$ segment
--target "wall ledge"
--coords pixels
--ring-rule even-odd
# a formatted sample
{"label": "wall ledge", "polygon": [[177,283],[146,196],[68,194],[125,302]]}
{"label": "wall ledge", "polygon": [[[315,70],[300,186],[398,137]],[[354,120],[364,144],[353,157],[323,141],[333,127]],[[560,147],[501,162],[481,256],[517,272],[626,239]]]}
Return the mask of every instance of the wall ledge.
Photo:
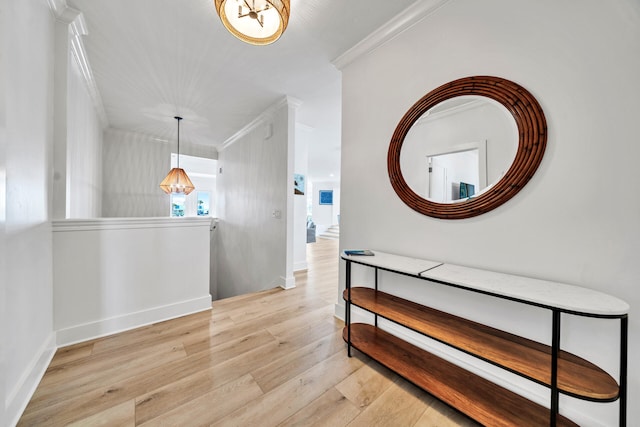
{"label": "wall ledge", "polygon": [[58,232],[104,230],[127,229],[160,228],[195,227],[202,227],[207,226],[211,227],[215,220],[213,217],[184,217],[180,218],[162,217],[150,217],[148,218],[105,218],[83,219],[65,219],[52,221],[52,232]]}

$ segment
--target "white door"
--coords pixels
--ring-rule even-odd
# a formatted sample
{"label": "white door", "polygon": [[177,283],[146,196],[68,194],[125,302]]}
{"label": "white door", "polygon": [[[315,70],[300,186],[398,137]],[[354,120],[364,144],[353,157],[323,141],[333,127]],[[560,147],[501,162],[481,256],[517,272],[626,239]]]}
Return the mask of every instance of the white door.
{"label": "white door", "polygon": [[428,193],[428,197],[433,201],[441,203],[447,201],[447,195],[448,193],[446,189],[447,183],[447,169],[432,162],[432,166],[429,169],[428,186],[429,184]]}

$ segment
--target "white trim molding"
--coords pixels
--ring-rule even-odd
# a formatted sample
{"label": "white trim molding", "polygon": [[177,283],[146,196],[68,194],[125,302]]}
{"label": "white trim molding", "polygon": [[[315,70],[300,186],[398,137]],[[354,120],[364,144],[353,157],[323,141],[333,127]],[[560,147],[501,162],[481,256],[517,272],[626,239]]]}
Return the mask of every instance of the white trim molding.
{"label": "white trim molding", "polygon": [[62,219],[52,221],[52,232],[80,231],[127,229],[160,228],[193,227],[208,226],[210,229],[215,218],[209,217],[182,217],[178,218],[162,217],[154,218],[106,218],[84,219]]}
{"label": "white trim molding", "polygon": [[28,368],[24,370],[24,374],[20,379],[14,389],[9,392],[6,399],[6,403],[2,401],[2,405],[6,405],[5,414],[8,425],[16,425],[21,417],[36,389],[43,377],[56,351],[55,339],[56,333],[52,332],[43,343],[30,362]]}
{"label": "white trim molding", "polygon": [[296,287],[295,282],[295,277],[293,276],[289,277],[279,276],[272,282],[270,286],[271,288],[275,287],[279,287],[285,290],[292,289]]}
{"label": "white trim molding", "polygon": [[303,271],[309,270],[308,269],[308,265],[306,261],[304,261],[294,264],[294,272]]}
{"label": "white trim molding", "polygon": [[66,3],[66,0],[48,0],[48,3],[51,11],[56,19],[63,14],[64,10],[68,7]]}
{"label": "white trim molding", "polygon": [[332,61],[333,65],[340,70],[361,56],[368,54],[433,13],[445,4],[452,0],[418,0],[402,12],[366,37],[361,41]]}
{"label": "white trim molding", "polygon": [[136,312],[128,313],[122,315],[60,329],[56,331],[56,344],[61,347],[101,337],[180,317],[212,309],[211,308],[211,296],[207,295],[199,298],[151,308],[146,310]]}
{"label": "white trim molding", "polygon": [[104,105],[87,56],[82,37],[88,34],[87,25],[82,12],[67,5],[65,0],[48,0],[49,6],[57,21],[69,27],[70,44],[69,49],[80,69],[93,104],[103,129],[107,128],[109,124]]}
{"label": "white trim molding", "polygon": [[303,105],[301,101],[295,98],[289,96],[285,96],[273,104],[249,123],[242,128],[224,142],[218,152],[222,151],[230,146],[238,140],[269,120],[278,109],[286,105],[287,105],[296,109]]}

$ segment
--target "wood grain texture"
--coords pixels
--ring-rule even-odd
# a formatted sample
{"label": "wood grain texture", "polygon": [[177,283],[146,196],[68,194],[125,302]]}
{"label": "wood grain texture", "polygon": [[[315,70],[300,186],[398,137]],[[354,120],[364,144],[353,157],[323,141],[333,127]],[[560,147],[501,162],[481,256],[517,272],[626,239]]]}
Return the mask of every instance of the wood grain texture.
{"label": "wood grain texture", "polygon": [[[468,218],[485,213],[500,206],[518,193],[535,173],[543,157],[547,141],[547,126],[543,110],[533,95],[517,83],[501,78],[490,76],[474,76],[460,79],[447,83],[431,91],[414,104],[401,119],[396,128],[390,142],[387,159],[388,173],[393,188],[402,201],[416,211],[429,216],[445,219],[459,219]],[[437,203],[424,198],[414,192],[405,181],[400,166],[400,152],[406,136],[415,122],[431,108],[446,100],[463,95],[475,95],[487,97],[500,103],[511,113],[517,126],[519,135],[518,147],[514,161],[503,177],[489,189],[475,197],[454,203]]]}
{"label": "wood grain texture", "polygon": [[[376,313],[384,317],[430,337],[522,375],[550,387],[551,375],[551,347],[434,309],[370,288],[354,287],[351,291],[352,304]],[[568,352],[561,351],[558,363],[558,385],[560,390],[566,394],[602,401],[612,401],[618,397],[619,388],[614,378],[597,366]],[[348,298],[346,289],[342,297]]]}
{"label": "wood grain texture", "polygon": [[[441,424],[443,416],[449,426],[478,426],[456,410],[444,416],[432,406],[441,404],[356,350],[352,359],[348,358],[342,336],[343,323],[333,317],[334,306],[338,298],[338,244],[337,240],[319,239],[316,243],[308,245],[308,271],[296,274],[296,288],[289,290],[276,289],[215,301],[210,312],[195,314],[59,349],[42,381],[19,422],[20,426],[106,425],[111,426],[156,425],[189,426],[217,424],[223,426],[345,426],[351,423],[365,425],[374,413],[394,410],[397,405],[397,393],[384,393],[392,387],[410,390],[412,415],[404,420],[428,425],[429,413]],[[372,405],[377,412],[367,411]]]}
{"label": "wood grain texture", "polygon": [[[483,424],[498,427],[535,427],[548,425],[550,412],[547,408],[538,405],[516,394],[412,345],[372,325],[353,323],[351,327],[351,342],[354,347],[425,390],[441,401],[457,409]],[[578,426],[563,416],[558,416],[557,426]],[[347,327],[343,332],[343,339],[347,340]]]}
{"label": "wood grain texture", "polygon": [[429,405],[433,402],[434,398],[424,393],[420,393],[416,387],[404,381],[399,381],[399,383],[393,383],[382,393],[381,398],[375,400],[363,410],[362,415],[358,417],[348,424],[349,427],[379,427],[413,425],[414,426],[424,412],[424,407]]}
{"label": "wood grain texture", "polygon": [[281,427],[305,426],[326,427],[344,426],[360,414],[360,411],[335,388],[331,388],[317,399],[278,425]]}
{"label": "wood grain texture", "polygon": [[359,408],[363,409],[370,405],[380,397],[393,383],[399,377],[373,360],[372,360],[355,373],[347,378],[335,387],[343,394],[343,395]]}
{"label": "wood grain texture", "polygon": [[134,401],[130,400],[93,415],[89,417],[85,418],[80,421],[69,424],[68,427],[96,427],[100,426],[111,427],[122,427],[135,426],[135,406]]}

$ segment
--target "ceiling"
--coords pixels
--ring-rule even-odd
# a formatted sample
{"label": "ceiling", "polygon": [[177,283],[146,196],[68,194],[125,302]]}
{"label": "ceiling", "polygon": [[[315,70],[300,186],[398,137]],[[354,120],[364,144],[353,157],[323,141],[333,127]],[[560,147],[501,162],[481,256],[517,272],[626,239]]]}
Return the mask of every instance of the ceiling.
{"label": "ceiling", "polygon": [[175,140],[176,134],[175,115],[182,115],[181,140],[220,148],[225,141],[286,95],[303,102],[297,113],[298,135],[309,142],[309,180],[329,180],[339,178],[341,103],[340,73],[331,62],[412,4],[415,0],[376,1],[374,8],[369,0],[291,0],[291,15],[287,31],[273,45],[257,46],[245,44],[227,32],[216,13],[212,0],[68,0],[69,5],[83,12],[88,31],[83,41],[110,127],[151,134],[160,139]]}

